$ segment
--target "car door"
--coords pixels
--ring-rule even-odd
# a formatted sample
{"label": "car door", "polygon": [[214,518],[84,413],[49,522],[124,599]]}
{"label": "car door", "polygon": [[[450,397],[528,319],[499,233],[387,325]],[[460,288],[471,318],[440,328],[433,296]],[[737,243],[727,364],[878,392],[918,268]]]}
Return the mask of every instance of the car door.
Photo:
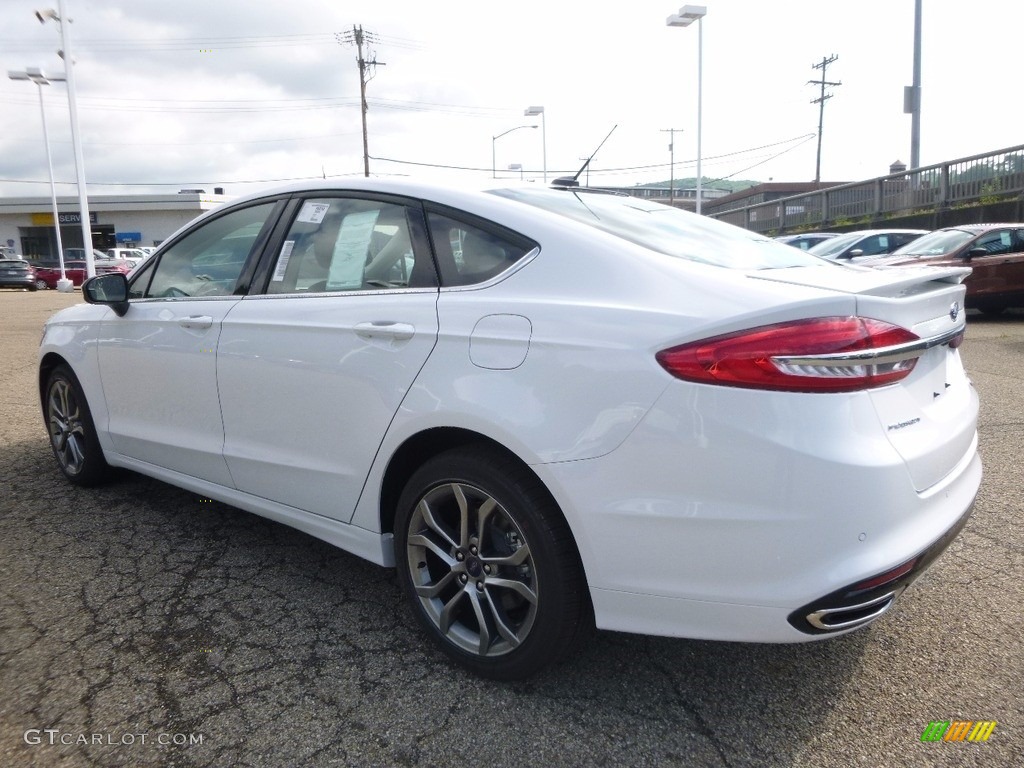
{"label": "car door", "polygon": [[374,457],[398,408],[435,344],[437,333],[437,279],[419,207],[391,198],[337,195],[303,199],[268,271],[266,292],[244,298],[225,319],[220,340],[217,369],[225,431],[224,456],[238,489],[298,509],[345,521],[351,518]]}
{"label": "car door", "polygon": [[972,301],[994,307],[1015,306],[1024,294],[1024,228],[1006,228],[989,231],[969,245],[968,250],[983,248],[987,253],[971,257],[968,262],[973,271],[967,282],[968,294]]}
{"label": "car door", "polygon": [[132,280],[129,311],[103,322],[98,335],[98,362],[109,419],[108,429],[115,450],[136,460],[229,487],[233,484],[223,457],[223,430],[216,374],[217,346],[223,320],[240,298],[235,293],[247,264],[256,257],[281,205],[268,201],[225,213],[202,223],[175,242]]}

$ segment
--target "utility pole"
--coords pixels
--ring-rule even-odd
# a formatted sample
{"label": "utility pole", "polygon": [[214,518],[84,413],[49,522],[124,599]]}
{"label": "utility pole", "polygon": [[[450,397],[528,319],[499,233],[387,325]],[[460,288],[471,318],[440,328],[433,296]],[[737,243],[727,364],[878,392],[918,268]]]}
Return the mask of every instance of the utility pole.
{"label": "utility pole", "polygon": [[826,86],[832,87],[841,86],[841,82],[831,82],[826,80],[826,71],[828,66],[839,58],[834,54],[829,57],[824,57],[820,63],[812,65],[813,69],[821,69],[821,79],[808,81],[808,84],[820,86],[820,96],[809,103],[819,104],[819,118],[815,183],[820,183],[821,155],[824,107],[826,101],[833,96],[825,92]]}
{"label": "utility pole", "polygon": [[[360,25],[352,28],[351,32],[335,35],[337,41],[341,44],[354,44],[357,48],[357,61],[359,70],[364,168],[364,176],[369,177],[368,135],[367,128],[367,118],[368,106],[366,98],[366,84],[373,76],[373,67],[386,65],[382,62],[378,62],[375,58],[367,58],[375,55],[369,51],[369,44],[377,41],[373,33],[365,32]],[[367,47],[367,53],[365,57],[363,51],[364,43]]]}
{"label": "utility pole", "polygon": [[661,129],[661,132],[670,132],[670,142],[669,146],[670,156],[670,205],[674,206],[674,133],[677,131],[682,132],[682,129],[668,128],[670,129]]}

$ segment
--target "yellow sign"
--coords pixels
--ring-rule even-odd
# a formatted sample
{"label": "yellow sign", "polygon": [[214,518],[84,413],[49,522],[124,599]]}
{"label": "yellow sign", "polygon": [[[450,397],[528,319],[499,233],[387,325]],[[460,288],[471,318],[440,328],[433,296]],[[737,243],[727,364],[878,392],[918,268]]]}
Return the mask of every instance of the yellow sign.
{"label": "yellow sign", "polygon": [[48,213],[31,213],[31,222],[33,226],[48,226],[52,227],[54,222],[52,213],[46,212]]}

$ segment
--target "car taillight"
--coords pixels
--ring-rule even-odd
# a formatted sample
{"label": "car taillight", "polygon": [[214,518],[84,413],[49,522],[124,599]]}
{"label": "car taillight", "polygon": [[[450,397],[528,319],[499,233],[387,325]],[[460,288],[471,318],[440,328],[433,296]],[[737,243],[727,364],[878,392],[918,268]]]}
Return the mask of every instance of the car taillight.
{"label": "car taillight", "polygon": [[847,392],[891,384],[908,376],[922,352],[916,335],[905,329],[874,319],[855,317],[825,317],[770,325],[684,344],[658,352],[655,358],[674,377],[689,381],[738,387],[799,392]]}

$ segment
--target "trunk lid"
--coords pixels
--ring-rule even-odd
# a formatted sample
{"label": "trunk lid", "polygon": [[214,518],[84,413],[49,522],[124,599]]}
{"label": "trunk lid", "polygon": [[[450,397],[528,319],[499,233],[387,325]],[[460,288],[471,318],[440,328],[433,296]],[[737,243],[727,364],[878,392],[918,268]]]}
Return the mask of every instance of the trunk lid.
{"label": "trunk lid", "polygon": [[[911,375],[897,384],[869,391],[882,431],[905,462],[916,490],[923,491],[938,483],[958,466],[972,450],[975,441],[978,406],[977,396],[963,367],[958,349],[947,342],[927,349],[917,362]],[[856,296],[857,316],[879,319],[910,330],[924,340],[966,327],[963,280],[971,269],[960,267],[895,267],[873,268],[852,266],[845,269],[796,268],[752,273],[751,277],[844,292]]]}

